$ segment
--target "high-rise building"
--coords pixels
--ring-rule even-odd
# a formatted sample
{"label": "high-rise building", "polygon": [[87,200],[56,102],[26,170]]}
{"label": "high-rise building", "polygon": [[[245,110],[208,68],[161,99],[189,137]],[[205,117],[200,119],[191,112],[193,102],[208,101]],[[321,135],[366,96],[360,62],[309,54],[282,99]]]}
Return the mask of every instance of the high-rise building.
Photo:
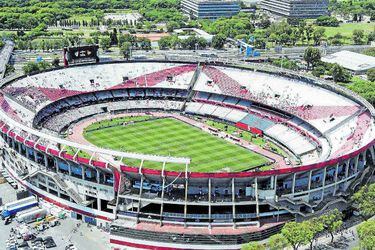
{"label": "high-rise building", "polygon": [[261,0],[261,8],[265,11],[278,16],[282,16],[294,18],[314,18],[328,14],[328,6],[329,0]]}
{"label": "high-rise building", "polygon": [[240,9],[240,4],[238,0],[182,0],[181,3],[182,9],[184,13],[188,14],[191,18],[196,19],[214,19],[222,17],[230,17],[239,13]]}

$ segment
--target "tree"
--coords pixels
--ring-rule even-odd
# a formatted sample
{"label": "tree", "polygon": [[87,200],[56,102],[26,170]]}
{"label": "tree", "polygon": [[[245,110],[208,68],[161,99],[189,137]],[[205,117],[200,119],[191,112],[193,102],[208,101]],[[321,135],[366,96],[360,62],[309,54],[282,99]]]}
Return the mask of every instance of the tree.
{"label": "tree", "polygon": [[212,47],[216,49],[222,49],[226,41],[226,39],[225,35],[220,33],[220,34],[215,35],[212,40]]}
{"label": "tree", "polygon": [[120,50],[124,57],[124,58],[128,60],[131,56],[131,50],[132,44],[129,42],[124,42],[121,46]]}
{"label": "tree", "polygon": [[308,64],[308,68],[314,67],[315,64],[319,62],[321,58],[321,54],[319,49],[317,48],[311,47],[307,47],[309,48],[305,49],[304,55],[304,59],[307,63]]}
{"label": "tree", "polygon": [[324,75],[326,70],[325,70],[324,66],[318,65],[320,66],[316,66],[312,71],[312,73],[315,77],[319,77],[323,75]]}
{"label": "tree", "polygon": [[169,48],[170,46],[169,37],[162,37],[158,42],[159,49],[164,50]]}
{"label": "tree", "polygon": [[343,43],[342,39],[344,38],[342,34],[341,33],[337,33],[332,37],[330,37],[331,41],[332,44],[335,45],[342,45]]}
{"label": "tree", "polygon": [[313,40],[315,45],[319,45],[322,40],[323,36],[324,38],[325,32],[325,28],[321,27],[316,27],[318,28],[315,28],[312,37],[313,35]]}
{"label": "tree", "polygon": [[366,250],[371,250],[374,248],[375,244],[375,220],[369,220],[360,224],[357,228],[358,235],[360,242],[360,248]]}
{"label": "tree", "polygon": [[56,58],[53,59],[51,64],[55,67],[58,67],[60,62],[60,59],[56,57]]}
{"label": "tree", "polygon": [[286,238],[281,234],[276,234],[270,237],[268,242],[268,246],[270,250],[278,250],[286,248],[290,245],[289,244]]}
{"label": "tree", "polygon": [[[366,218],[369,218],[375,215],[375,183],[373,184],[368,185],[370,186],[364,186],[357,192],[353,195],[352,199],[353,203],[357,206],[359,211],[360,211],[360,214]],[[373,74],[375,74],[375,70],[373,70]]]}
{"label": "tree", "polygon": [[308,236],[310,244],[310,250],[314,249],[313,248],[313,243],[318,234],[324,230],[324,225],[320,219],[321,218],[314,218],[304,222],[302,223],[305,223],[306,233]]}
{"label": "tree", "polygon": [[39,62],[29,62],[25,65],[23,66],[23,70],[25,74],[28,74],[44,70],[49,69],[51,65],[47,62],[43,61]]}
{"label": "tree", "polygon": [[337,18],[329,16],[321,16],[316,19],[315,24],[319,26],[323,26],[338,27],[339,25],[339,20],[338,22]]}
{"label": "tree", "polygon": [[372,82],[375,82],[375,68],[371,68],[373,69],[369,69],[367,72],[367,79]]}
{"label": "tree", "polygon": [[308,43],[309,43],[312,37],[313,31],[314,33],[314,28],[312,24],[308,24],[307,26],[306,24],[305,31],[304,29],[305,33],[306,39]]}
{"label": "tree", "polygon": [[373,105],[375,105],[375,80],[374,82],[363,80],[362,78],[358,77],[353,77],[351,80],[351,84],[348,84],[347,87],[351,90],[357,93],[363,97],[369,102]]}
{"label": "tree", "polygon": [[333,210],[323,215],[319,218],[322,223],[323,223],[324,227],[324,228],[331,236],[331,242],[335,241],[334,240],[334,233],[338,231],[341,227],[343,223],[342,218],[342,213],[336,209]]}
{"label": "tree", "polygon": [[6,64],[5,75],[6,76],[7,76],[15,71],[15,70],[14,66],[10,64]]}
{"label": "tree", "polygon": [[282,234],[294,250],[297,250],[300,245],[307,244],[309,241],[308,235],[305,233],[307,232],[306,228],[306,224],[294,222],[289,222],[284,225],[284,226],[281,231]]}
{"label": "tree", "polygon": [[334,82],[349,82],[351,78],[351,76],[349,72],[341,66],[336,63],[331,67],[330,74],[332,75]]}
{"label": "tree", "polygon": [[111,41],[109,37],[102,37],[100,40],[100,46],[101,46],[104,51],[105,49],[105,51],[109,49],[111,44]]}
{"label": "tree", "polygon": [[354,30],[352,36],[353,42],[356,44],[363,44],[363,40],[365,35],[364,36],[364,31],[362,30]]}
{"label": "tree", "polygon": [[241,250],[266,250],[265,246],[257,242],[249,242],[251,243],[244,244],[241,248]]}
{"label": "tree", "polygon": [[115,28],[114,28],[112,33],[110,33],[110,44],[113,45],[117,45],[118,43],[117,29]]}
{"label": "tree", "polygon": [[375,47],[370,47],[372,48],[365,49],[363,52],[363,54],[370,56],[371,56],[375,57]]}
{"label": "tree", "polygon": [[174,21],[169,21],[171,22],[168,22],[166,26],[167,30],[167,32],[173,32],[174,29],[180,28],[180,26],[178,22]]}
{"label": "tree", "polygon": [[39,68],[37,63],[33,62],[28,62],[27,64],[23,66],[23,70],[25,74],[28,74],[39,71]]}

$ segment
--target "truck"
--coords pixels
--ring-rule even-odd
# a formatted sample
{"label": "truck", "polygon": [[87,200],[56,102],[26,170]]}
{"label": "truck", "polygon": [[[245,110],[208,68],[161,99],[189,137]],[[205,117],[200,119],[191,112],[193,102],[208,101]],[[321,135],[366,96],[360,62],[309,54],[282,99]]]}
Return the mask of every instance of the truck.
{"label": "truck", "polygon": [[1,213],[2,220],[8,217],[14,216],[18,213],[17,212],[23,211],[38,205],[38,203],[37,199],[33,196],[26,198],[12,202],[5,204]]}
{"label": "truck", "polygon": [[47,210],[42,208],[40,209],[34,210],[27,213],[25,213],[16,217],[17,222],[22,223],[30,223],[36,221],[36,220],[45,218],[47,214]]}

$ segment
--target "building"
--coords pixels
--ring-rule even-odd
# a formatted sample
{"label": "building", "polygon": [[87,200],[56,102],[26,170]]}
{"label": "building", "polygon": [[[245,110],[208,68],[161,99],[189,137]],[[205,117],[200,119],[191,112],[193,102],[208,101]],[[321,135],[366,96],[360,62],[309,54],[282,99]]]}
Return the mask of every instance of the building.
{"label": "building", "polygon": [[190,35],[180,35],[186,33],[188,33],[196,35],[197,37],[205,39],[208,43],[211,43],[214,36],[208,33],[203,30],[195,28],[184,28],[180,29],[177,29],[173,32],[177,34],[179,38],[184,40],[190,37]]}
{"label": "building", "polygon": [[321,59],[323,62],[330,63],[336,63],[345,68],[349,70],[355,74],[366,74],[366,72],[370,69],[375,68],[375,57],[349,51],[339,51],[341,52],[334,53],[326,56]]}
{"label": "building", "polygon": [[271,14],[278,16],[293,18],[316,18],[320,16],[328,15],[328,6],[329,0],[261,0],[261,9]]}
{"label": "building", "polygon": [[[243,243],[262,240],[280,231],[282,224],[293,219],[300,221],[336,208],[344,211],[352,193],[374,175],[375,141],[374,107],[352,92],[333,83],[260,65],[240,65],[227,62],[206,63],[167,61],[131,61],[70,66],[7,80],[0,88],[0,169],[16,183],[47,202],[65,209],[70,217],[95,225],[110,228],[110,241],[112,249],[240,249]],[[247,167],[235,170],[229,167],[212,169],[202,167],[193,169],[194,156],[186,157],[115,150],[84,143],[81,130],[93,122],[119,115],[136,115],[140,113],[168,117],[173,116],[185,122],[203,125],[202,119],[215,119],[241,130],[267,136],[276,145],[282,145],[290,162],[286,163],[284,158],[265,145],[269,162],[251,168]],[[237,133],[225,138],[226,142],[235,144],[242,143]],[[224,132],[212,130],[211,136],[222,136]],[[217,157],[224,157],[220,150]]]}
{"label": "building", "polygon": [[240,5],[239,1],[235,0],[182,0],[181,3],[182,7],[182,11],[194,19],[216,19],[222,17],[230,17],[239,13],[240,9]]}
{"label": "building", "polygon": [[127,23],[131,25],[136,25],[141,18],[142,20],[142,15],[137,12],[134,12],[130,13],[111,13],[105,14],[104,19],[105,20],[120,21],[124,23]]}

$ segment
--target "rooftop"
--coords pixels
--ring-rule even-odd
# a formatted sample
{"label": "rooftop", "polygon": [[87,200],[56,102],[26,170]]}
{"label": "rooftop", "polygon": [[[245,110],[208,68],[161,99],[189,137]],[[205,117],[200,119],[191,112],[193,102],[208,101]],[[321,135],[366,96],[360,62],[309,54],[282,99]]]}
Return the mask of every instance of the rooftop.
{"label": "rooftop", "polygon": [[323,63],[324,62],[331,63],[336,63],[345,68],[349,70],[357,72],[362,71],[366,71],[370,69],[375,67],[375,57],[364,55],[362,54],[349,51],[339,51],[341,52],[334,53],[326,56],[322,58]]}

